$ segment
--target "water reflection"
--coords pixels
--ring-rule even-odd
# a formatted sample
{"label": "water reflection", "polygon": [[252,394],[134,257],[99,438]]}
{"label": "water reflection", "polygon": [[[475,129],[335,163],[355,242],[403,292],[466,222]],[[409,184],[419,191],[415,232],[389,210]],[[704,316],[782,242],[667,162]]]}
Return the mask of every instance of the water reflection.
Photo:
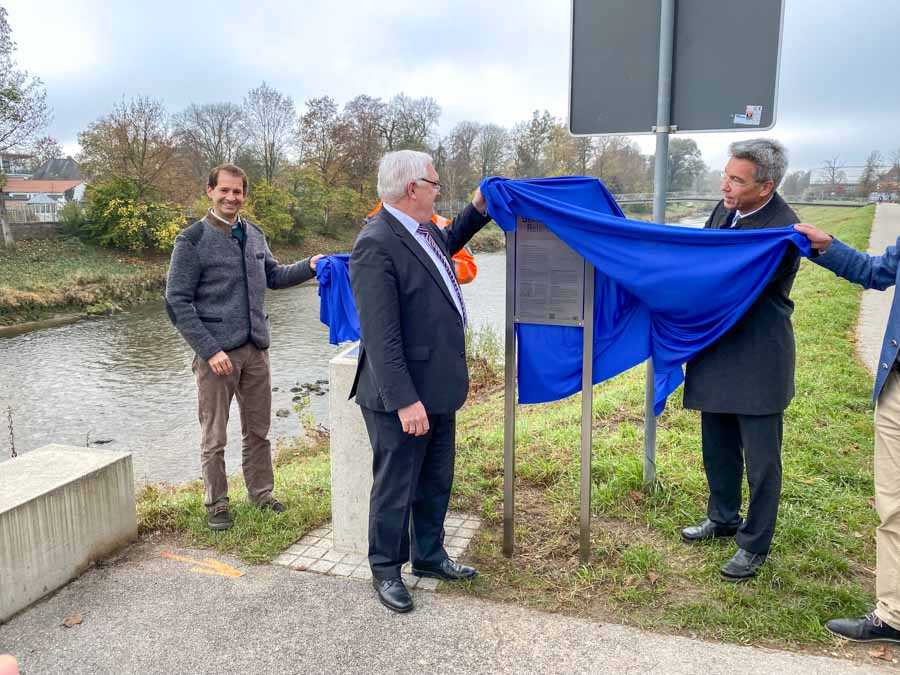
{"label": "water reflection", "polygon": [[[78,445],[109,441],[104,447],[133,451],[135,476],[139,480],[182,481],[199,477],[199,427],[196,410],[196,391],[190,367],[192,352],[170,324],[161,300],[115,316],[83,321],[8,338],[0,338],[0,412],[13,407],[16,446],[20,453],[51,443]],[[328,378],[328,361],[340,350],[327,342],[327,330],[319,321],[317,287],[303,286],[271,293],[266,297],[272,328],[270,355],[273,379],[272,437],[295,435],[298,429],[290,389],[300,383]],[[474,326],[490,323],[500,330],[503,322],[504,282],[504,258],[502,254],[479,255],[479,279],[463,288]],[[226,461],[230,472],[239,470],[240,434],[237,404],[232,405]],[[311,409],[317,420],[327,424],[327,396],[312,396]],[[0,432],[0,461],[8,458],[8,435]],[[292,410],[287,419],[273,415],[279,409]]]}

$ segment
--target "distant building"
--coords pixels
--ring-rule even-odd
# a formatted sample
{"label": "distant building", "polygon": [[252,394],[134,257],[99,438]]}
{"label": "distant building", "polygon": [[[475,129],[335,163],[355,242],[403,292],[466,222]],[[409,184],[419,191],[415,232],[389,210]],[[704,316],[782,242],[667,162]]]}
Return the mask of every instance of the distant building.
{"label": "distant building", "polygon": [[24,202],[40,194],[46,195],[57,200],[64,200],[64,193],[82,183],[81,179],[67,180],[36,180],[17,178],[9,178],[4,188],[6,202]]}
{"label": "distant building", "polygon": [[38,167],[30,177],[31,180],[66,181],[77,180],[81,180],[82,178],[79,166],[75,160],[70,157],[55,159],[48,160]]}
{"label": "distant building", "polygon": [[37,220],[56,223],[59,210],[67,202],[66,191],[70,192],[74,200],[76,192],[83,196],[84,184],[82,180],[62,180],[58,181],[9,178],[4,188],[4,205],[12,222],[29,222]]}
{"label": "distant building", "polygon": [[32,158],[32,155],[12,153],[0,153],[0,174],[4,174],[10,178],[26,178],[30,176],[29,166],[29,162]]}

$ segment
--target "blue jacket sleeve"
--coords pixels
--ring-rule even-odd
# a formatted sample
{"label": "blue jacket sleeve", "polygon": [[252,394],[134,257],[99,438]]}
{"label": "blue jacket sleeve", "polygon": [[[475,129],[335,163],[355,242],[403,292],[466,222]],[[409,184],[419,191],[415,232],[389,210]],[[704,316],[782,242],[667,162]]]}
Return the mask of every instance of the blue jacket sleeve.
{"label": "blue jacket sleeve", "polygon": [[884,290],[896,283],[898,264],[900,260],[900,237],[894,246],[889,246],[881,256],[873,256],[857,251],[837,239],[834,240],[825,253],[811,258],[813,262],[832,271],[837,275],[868,289]]}

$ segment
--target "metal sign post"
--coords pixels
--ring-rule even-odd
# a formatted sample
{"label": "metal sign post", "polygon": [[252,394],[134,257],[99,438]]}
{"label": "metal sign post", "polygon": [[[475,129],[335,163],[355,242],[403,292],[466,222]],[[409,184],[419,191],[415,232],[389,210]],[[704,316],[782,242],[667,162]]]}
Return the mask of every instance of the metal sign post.
{"label": "metal sign post", "polygon": [[515,328],[514,324],[515,300],[516,232],[506,232],[506,310],[505,335],[504,455],[504,525],[503,552],[506,557],[511,557],[514,551],[515,455],[516,361]]}
{"label": "metal sign post", "polygon": [[[668,136],[676,130],[688,132],[765,130],[775,124],[784,4],[781,0],[571,0],[571,48],[568,128],[573,135],[656,134],[653,221],[663,224],[668,187]],[[652,361],[647,361],[643,487],[651,490],[656,484],[656,428]],[[734,51],[734,31],[753,36],[754,66],[735,79],[728,54]],[[654,99],[656,103],[655,125],[652,113]]]}
{"label": "metal sign post", "polygon": [[[675,0],[661,0],[658,88],[657,99],[657,121],[654,129],[656,136],[653,215],[654,222],[661,223],[665,222],[666,200],[668,189],[668,155],[669,133],[673,130],[670,126],[672,78],[672,65],[675,19]],[[654,407],[655,392],[653,358],[647,360],[646,374],[645,397],[643,485],[646,490],[652,490],[656,484],[656,434],[657,428]]]}
{"label": "metal sign post", "polygon": [[507,272],[506,287],[504,436],[504,523],[503,554],[510,558],[514,551],[515,507],[515,453],[516,363],[515,323],[578,326],[583,327],[581,444],[580,451],[581,480],[580,487],[580,555],[582,562],[587,563],[590,557],[591,452],[592,441],[593,323],[594,267],[569,248],[541,223],[519,218],[516,232],[506,233]]}
{"label": "metal sign post", "polygon": [[580,560],[584,565],[590,561],[591,500],[592,434],[593,352],[594,316],[593,308],[594,288],[594,267],[585,260],[583,339],[582,374],[582,385],[581,390],[582,402],[580,484]]}

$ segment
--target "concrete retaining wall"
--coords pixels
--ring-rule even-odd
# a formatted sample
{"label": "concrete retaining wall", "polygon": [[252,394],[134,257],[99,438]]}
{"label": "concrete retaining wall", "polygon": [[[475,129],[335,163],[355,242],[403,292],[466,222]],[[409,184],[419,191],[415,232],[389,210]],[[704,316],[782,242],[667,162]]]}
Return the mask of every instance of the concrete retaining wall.
{"label": "concrete retaining wall", "polygon": [[369,500],[373,480],[372,471],[372,451],[363,418],[356,402],[347,398],[353,382],[357,365],[358,345],[354,344],[329,362],[329,411],[332,488],[332,524],[335,549],[342,551],[364,554],[368,553],[368,522]]}
{"label": "concrete retaining wall", "polygon": [[0,622],[76,577],[96,560],[104,558],[136,538],[137,534],[133,474],[131,454],[96,449],[49,445],[0,464]]}

